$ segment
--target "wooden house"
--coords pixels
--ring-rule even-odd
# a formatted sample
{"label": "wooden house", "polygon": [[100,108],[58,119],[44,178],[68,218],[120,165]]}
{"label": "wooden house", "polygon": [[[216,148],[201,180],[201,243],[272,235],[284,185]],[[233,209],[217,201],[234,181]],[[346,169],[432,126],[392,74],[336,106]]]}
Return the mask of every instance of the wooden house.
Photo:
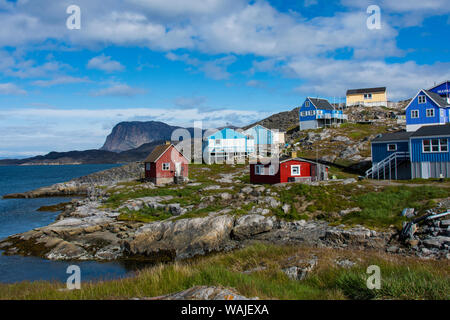
{"label": "wooden house", "polygon": [[259,160],[255,163],[250,164],[250,182],[256,184],[272,184],[292,182],[306,182],[326,180],[328,179],[328,167],[322,164],[300,158],[289,158],[287,159],[282,159],[266,164],[266,161]]}
{"label": "wooden house", "polygon": [[343,114],[343,110],[338,110],[325,99],[316,98],[312,98],[308,97],[304,102],[300,108],[299,113],[299,127],[301,131],[305,130],[322,128],[329,126],[338,125],[342,123],[347,120],[347,116]]}
{"label": "wooden house", "polygon": [[445,98],[434,92],[422,89],[416,95],[405,108],[406,118],[406,130],[410,132],[417,130],[423,126],[432,125],[437,125],[449,123],[449,119],[450,105]]}
{"label": "wooden house", "polygon": [[156,146],[148,157],[144,160],[145,168],[145,178],[150,181],[156,184],[156,185],[181,182],[188,178],[189,162],[187,158],[172,144],[168,143],[168,144]]}
{"label": "wooden house", "polygon": [[353,89],[347,90],[346,97],[346,105],[349,106],[359,105],[366,106],[383,106],[387,107],[388,103],[387,92],[386,87],[378,87],[374,88],[369,88]]}
{"label": "wooden house", "polygon": [[203,158],[206,164],[219,163],[231,163],[243,161],[250,155],[254,153],[254,138],[236,130],[228,128],[224,128],[206,136],[203,142]]}

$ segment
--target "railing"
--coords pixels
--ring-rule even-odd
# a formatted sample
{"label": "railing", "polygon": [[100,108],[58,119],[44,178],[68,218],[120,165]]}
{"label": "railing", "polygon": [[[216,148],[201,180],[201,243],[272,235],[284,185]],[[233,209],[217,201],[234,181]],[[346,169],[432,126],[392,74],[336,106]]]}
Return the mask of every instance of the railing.
{"label": "railing", "polygon": [[392,178],[392,174],[391,169],[392,163],[394,163],[394,174],[396,181],[398,176],[397,171],[397,165],[399,160],[403,160],[411,158],[409,152],[395,152],[390,155],[381,161],[373,165],[370,169],[366,171],[366,177],[374,179],[375,175],[377,176],[377,179],[380,179],[380,174],[383,170],[383,179],[386,179],[386,167],[389,166],[389,172],[388,170],[389,180],[393,179]]}
{"label": "railing", "polygon": [[318,114],[316,117],[316,119],[340,119],[347,120],[348,118],[348,116],[343,114],[337,114],[333,113],[335,114]]}

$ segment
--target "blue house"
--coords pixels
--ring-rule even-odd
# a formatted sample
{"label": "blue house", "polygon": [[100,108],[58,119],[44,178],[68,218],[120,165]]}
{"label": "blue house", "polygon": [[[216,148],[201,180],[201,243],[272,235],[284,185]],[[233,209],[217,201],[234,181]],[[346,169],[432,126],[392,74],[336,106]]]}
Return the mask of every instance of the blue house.
{"label": "blue house", "polygon": [[383,179],[446,178],[450,178],[450,155],[449,150],[450,128],[450,124],[432,125],[423,126],[414,132],[402,131],[380,135],[372,141],[372,166],[366,173],[367,177],[378,179]]}
{"label": "blue house", "polygon": [[428,90],[428,91],[433,92],[439,95],[443,98],[447,100],[447,103],[450,103],[450,81],[448,80],[447,80],[429,89]]}
{"label": "blue house", "polygon": [[449,122],[449,114],[450,106],[446,99],[443,98],[438,94],[434,92],[422,89],[416,95],[410,102],[405,109],[406,117],[406,130],[409,132],[415,131],[422,127],[422,126],[431,125],[445,124]]}
{"label": "blue house", "polygon": [[328,126],[337,125],[343,122],[347,119],[347,116],[343,114],[342,110],[337,110],[325,99],[316,98],[312,98],[308,97],[305,101],[300,108],[299,113],[299,127],[301,131],[305,130],[322,128]]}
{"label": "blue house", "polygon": [[228,128],[224,128],[224,129],[217,131],[208,135],[207,133],[203,140],[203,158],[205,162],[209,164],[214,163],[221,163],[226,162],[228,163],[241,162],[245,161],[245,158],[254,153],[254,138],[236,130]]}
{"label": "blue house", "polygon": [[267,156],[278,155],[279,151],[280,145],[284,143],[284,132],[280,132],[277,130],[272,130],[258,124],[242,132],[246,135],[254,138],[255,155]]}

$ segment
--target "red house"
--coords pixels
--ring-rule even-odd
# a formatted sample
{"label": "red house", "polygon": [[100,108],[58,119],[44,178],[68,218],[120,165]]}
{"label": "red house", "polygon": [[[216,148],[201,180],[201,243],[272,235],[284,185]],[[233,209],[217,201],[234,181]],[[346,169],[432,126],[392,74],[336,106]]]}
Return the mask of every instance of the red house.
{"label": "red house", "polygon": [[271,184],[293,182],[305,182],[327,180],[328,178],[328,167],[322,164],[299,158],[292,158],[288,159],[280,159],[278,163],[271,161],[274,163],[265,164],[260,161],[250,165],[250,182],[256,184]]}
{"label": "red house", "polygon": [[171,144],[162,145],[156,146],[149,156],[144,160],[145,166],[145,178],[157,185],[183,181],[188,177],[189,160]]}

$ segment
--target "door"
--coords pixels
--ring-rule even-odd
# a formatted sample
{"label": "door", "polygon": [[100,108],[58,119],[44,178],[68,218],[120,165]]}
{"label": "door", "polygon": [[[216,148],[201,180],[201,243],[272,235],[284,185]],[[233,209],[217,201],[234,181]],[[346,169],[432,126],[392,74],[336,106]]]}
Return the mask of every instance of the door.
{"label": "door", "polygon": [[431,175],[431,166],[430,162],[425,162],[421,163],[421,177],[424,179],[429,179]]}
{"label": "door", "polygon": [[176,162],[175,165],[175,175],[177,176],[181,176],[181,164],[180,162]]}

